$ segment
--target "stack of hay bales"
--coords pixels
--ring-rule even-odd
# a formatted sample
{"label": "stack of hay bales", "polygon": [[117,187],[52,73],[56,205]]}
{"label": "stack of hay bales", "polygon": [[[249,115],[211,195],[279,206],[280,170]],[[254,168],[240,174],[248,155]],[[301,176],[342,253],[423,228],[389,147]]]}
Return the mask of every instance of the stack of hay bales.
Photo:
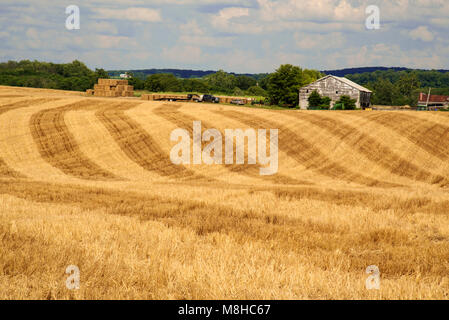
{"label": "stack of hay bales", "polygon": [[134,95],[133,86],[128,85],[128,80],[106,79],[98,79],[98,84],[94,85],[94,90],[87,90],[87,95],[93,95],[97,97],[133,97]]}

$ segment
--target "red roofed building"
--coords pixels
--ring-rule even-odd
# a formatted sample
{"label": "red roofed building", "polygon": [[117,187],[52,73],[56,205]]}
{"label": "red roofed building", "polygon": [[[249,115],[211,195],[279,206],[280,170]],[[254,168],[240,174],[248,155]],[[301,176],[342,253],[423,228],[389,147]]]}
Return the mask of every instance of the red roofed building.
{"label": "red roofed building", "polygon": [[418,105],[422,106],[437,107],[449,107],[449,96],[437,95],[430,95],[430,96],[424,93],[420,93],[419,98]]}

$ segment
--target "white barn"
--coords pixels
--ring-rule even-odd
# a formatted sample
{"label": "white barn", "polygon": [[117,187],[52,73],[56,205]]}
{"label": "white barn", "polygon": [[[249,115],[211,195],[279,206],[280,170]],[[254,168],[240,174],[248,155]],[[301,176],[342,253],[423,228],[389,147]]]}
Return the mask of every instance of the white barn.
{"label": "white barn", "polygon": [[300,109],[306,110],[309,106],[308,98],[312,92],[316,90],[321,96],[326,96],[332,99],[331,107],[339,100],[341,96],[346,95],[356,100],[356,106],[363,109],[371,107],[371,99],[372,91],[346,78],[328,75],[300,89],[299,94],[299,103]]}

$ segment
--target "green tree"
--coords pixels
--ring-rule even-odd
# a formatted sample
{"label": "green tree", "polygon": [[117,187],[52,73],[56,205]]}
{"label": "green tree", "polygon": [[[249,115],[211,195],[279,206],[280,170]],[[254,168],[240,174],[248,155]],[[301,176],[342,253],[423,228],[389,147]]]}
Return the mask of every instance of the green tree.
{"label": "green tree", "polygon": [[309,107],[316,108],[321,106],[323,102],[321,95],[319,94],[317,90],[314,90],[310,95],[308,99],[309,105]]}
{"label": "green tree", "polygon": [[326,96],[321,96],[317,90],[314,90],[311,94],[308,99],[309,104],[309,108],[327,110],[330,108],[331,100],[332,99]]}
{"label": "green tree", "polygon": [[242,90],[248,90],[250,87],[255,86],[256,86],[257,82],[254,78],[242,75],[236,77],[236,86]]}
{"label": "green tree", "polygon": [[183,90],[182,84],[181,80],[176,77],[172,74],[154,74],[149,76],[148,76],[145,82],[145,89],[154,92],[182,92]]}
{"label": "green tree", "polygon": [[322,101],[320,107],[319,105],[320,109],[326,110],[329,110],[330,108],[330,106],[332,99],[326,96],[324,97],[322,97]]}
{"label": "green tree", "polygon": [[244,91],[238,87],[235,87],[232,94],[235,96],[242,96],[244,95]]}
{"label": "green tree", "polygon": [[271,103],[276,105],[285,106],[296,107],[299,102],[298,95],[299,89],[303,83],[302,68],[288,64],[280,66],[273,74],[271,74],[268,80],[268,93]]}
{"label": "green tree", "polygon": [[131,78],[129,79],[128,80],[128,84],[134,87],[135,90],[144,90],[145,88],[145,82],[142,80],[138,78],[131,74]]}
{"label": "green tree", "polygon": [[259,79],[258,83],[260,87],[266,91],[268,90],[268,85],[270,74],[268,74],[264,76]]}
{"label": "green tree", "polygon": [[262,88],[258,86],[252,86],[245,92],[249,95],[251,96],[255,96],[266,97],[267,96],[267,92]]}
{"label": "green tree", "polygon": [[409,97],[411,96],[414,90],[420,87],[420,83],[418,78],[416,74],[414,73],[408,73],[408,74],[401,76],[397,83],[396,84],[398,87],[400,94]]}
{"label": "green tree", "polygon": [[379,79],[373,86],[374,90],[372,100],[373,104],[378,105],[393,105],[393,100],[398,97],[397,96],[397,88],[392,84],[390,80],[386,79]]}
{"label": "green tree", "polygon": [[227,73],[222,70],[220,70],[214,74],[209,75],[205,77],[204,78],[208,86],[212,92],[219,92],[231,94],[236,86],[237,86],[237,81],[235,76]]}
{"label": "green tree", "polygon": [[189,92],[208,93],[209,89],[207,85],[205,80],[201,79],[183,79],[182,81],[182,85],[185,91]]}
{"label": "green tree", "polygon": [[340,99],[335,103],[338,105],[342,105],[337,109],[350,110],[355,110],[356,108],[356,104],[357,100],[355,99],[351,99],[351,97],[346,95],[344,95],[340,97]]}
{"label": "green tree", "polygon": [[416,73],[409,73],[400,77],[400,78],[396,84],[397,89],[400,93],[401,97],[395,101],[393,101],[394,105],[405,105],[407,104],[413,106],[417,105],[417,98],[414,93],[416,89],[420,88],[420,83],[418,77]]}
{"label": "green tree", "polygon": [[95,71],[95,75],[96,79],[102,78],[103,79],[107,79],[109,78],[109,74],[103,69],[97,69],[96,67]]}
{"label": "green tree", "polygon": [[320,72],[316,70],[304,69],[303,72],[303,78],[301,86],[305,86],[310,84],[318,79],[322,78],[324,75],[320,73]]}

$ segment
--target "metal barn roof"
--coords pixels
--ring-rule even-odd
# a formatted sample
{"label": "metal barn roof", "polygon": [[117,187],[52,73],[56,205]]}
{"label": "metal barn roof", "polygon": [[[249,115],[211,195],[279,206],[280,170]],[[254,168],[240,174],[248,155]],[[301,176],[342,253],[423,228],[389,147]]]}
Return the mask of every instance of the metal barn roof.
{"label": "metal barn roof", "polygon": [[[332,75],[328,75],[324,77],[312,83],[312,84],[318,82],[319,82],[330,77],[334,78],[356,89],[362,92],[365,92],[372,93],[372,91],[344,77],[340,77]],[[309,86],[311,85],[310,83]],[[306,87],[308,87],[307,85]]]}

